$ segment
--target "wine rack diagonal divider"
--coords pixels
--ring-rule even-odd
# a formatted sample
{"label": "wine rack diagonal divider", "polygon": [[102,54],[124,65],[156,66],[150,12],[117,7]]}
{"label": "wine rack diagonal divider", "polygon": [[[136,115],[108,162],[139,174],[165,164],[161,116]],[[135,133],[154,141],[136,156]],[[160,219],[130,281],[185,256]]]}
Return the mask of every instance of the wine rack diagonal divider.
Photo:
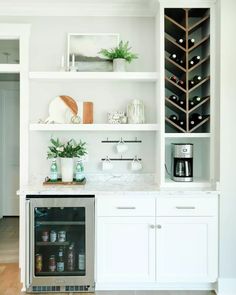
{"label": "wine rack diagonal divider", "polygon": [[193,112],[194,111],[204,104],[210,100],[210,96],[209,96],[207,97],[203,100],[203,101],[199,103],[195,106],[193,108],[189,109],[189,113]]}
{"label": "wine rack diagonal divider", "polygon": [[186,72],[186,69],[181,66],[174,61],[172,60],[168,57],[166,57],[166,61],[168,61],[170,63],[184,72]]}
{"label": "wine rack diagonal divider", "polygon": [[206,118],[194,127],[189,131],[192,132],[196,130],[201,126],[203,125],[210,120],[210,116],[209,116]]}
{"label": "wine rack diagonal divider", "polygon": [[210,39],[210,35],[205,36],[202,40],[201,40],[193,46],[189,48],[189,52],[193,51],[195,49]]}
{"label": "wine rack diagonal divider", "polygon": [[166,96],[166,103],[170,104],[170,108],[171,106],[175,108],[176,108],[181,111],[185,113],[186,113],[186,110],[177,104],[172,101],[168,98]]}
{"label": "wine rack diagonal divider", "polygon": [[[209,84],[206,83],[211,80],[209,74],[210,64],[210,55],[206,52],[209,48],[209,43],[205,43],[210,40],[210,34],[205,35],[209,30],[210,9],[205,9],[205,11],[200,9],[184,8],[185,13],[180,13],[175,17],[175,7],[172,12],[168,8],[165,12],[165,51],[171,54],[176,54],[178,58],[185,59],[185,68],[183,63],[180,65],[169,57],[165,55],[165,65],[166,71],[173,73],[173,75],[177,77],[177,81],[185,75],[185,85],[182,87],[168,77],[165,77],[165,85],[166,91],[165,104],[167,113],[171,114],[171,111],[179,115],[182,122],[185,115],[185,129],[180,126],[177,121],[172,121],[166,114],[165,118],[165,122],[177,132],[190,133],[195,131],[205,124],[210,123],[210,116],[206,114],[209,108],[207,102],[210,102]],[[193,58],[193,54],[199,54],[200,52],[204,55],[198,63],[196,62],[190,67],[189,65],[190,57]],[[197,80],[193,80],[195,84],[191,87],[189,87],[190,79],[198,78],[199,72],[202,73],[204,78],[196,84]],[[177,101],[173,101],[168,97],[170,93],[177,96]],[[178,99],[185,100],[185,107],[181,107],[178,103]],[[190,105],[190,96],[197,104],[192,107]],[[178,37],[186,39],[184,43],[178,44]],[[200,128],[200,132],[208,132],[208,124],[204,129]],[[194,114],[193,112],[198,109],[204,114]],[[189,38],[194,38],[193,45],[190,43]],[[190,126],[190,121],[195,121],[194,125]],[[200,94],[200,102],[196,101],[196,100]],[[199,119],[194,120],[192,119],[198,115]],[[195,42],[195,38],[201,41]]]}
{"label": "wine rack diagonal divider", "polygon": [[168,118],[166,117],[165,119],[167,123],[168,123],[180,131],[184,132],[185,134],[186,132],[186,130],[185,130],[178,125],[176,124]]}
{"label": "wine rack diagonal divider", "polygon": [[167,77],[166,78],[165,77],[166,81],[170,83],[170,85],[171,85],[186,93],[186,90],[185,89],[174,82]]}
{"label": "wine rack diagonal divider", "polygon": [[165,19],[171,22],[175,25],[177,26],[184,31],[186,31],[186,28],[181,25],[170,17],[166,15],[165,14]]}
{"label": "wine rack diagonal divider", "polygon": [[185,52],[186,52],[186,48],[185,48],[177,43],[174,39],[167,34],[165,34],[165,39],[167,40],[171,43],[179,48]]}
{"label": "wine rack diagonal divider", "polygon": [[189,28],[188,27],[188,32],[191,33],[195,30],[197,30],[204,22],[210,18],[210,15],[207,15],[204,17],[196,23]]}
{"label": "wine rack diagonal divider", "polygon": [[203,59],[195,65],[189,68],[189,73],[197,68],[201,65],[205,63],[206,61],[210,60],[210,55],[209,55]]}
{"label": "wine rack diagonal divider", "polygon": [[195,90],[199,87],[205,83],[210,80],[210,76],[205,77],[201,82],[200,82],[193,87],[189,89],[189,93],[190,93]]}

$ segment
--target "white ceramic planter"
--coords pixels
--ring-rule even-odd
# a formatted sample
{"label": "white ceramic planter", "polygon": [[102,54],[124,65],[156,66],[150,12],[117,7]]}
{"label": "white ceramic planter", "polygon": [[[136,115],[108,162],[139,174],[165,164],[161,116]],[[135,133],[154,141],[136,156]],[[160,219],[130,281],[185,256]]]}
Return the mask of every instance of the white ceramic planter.
{"label": "white ceramic planter", "polygon": [[116,72],[125,72],[126,70],[126,60],[121,58],[116,58],[118,59],[114,59],[113,62],[113,71]]}
{"label": "white ceramic planter", "polygon": [[65,182],[72,182],[73,180],[73,158],[61,158],[61,167],[62,181]]}

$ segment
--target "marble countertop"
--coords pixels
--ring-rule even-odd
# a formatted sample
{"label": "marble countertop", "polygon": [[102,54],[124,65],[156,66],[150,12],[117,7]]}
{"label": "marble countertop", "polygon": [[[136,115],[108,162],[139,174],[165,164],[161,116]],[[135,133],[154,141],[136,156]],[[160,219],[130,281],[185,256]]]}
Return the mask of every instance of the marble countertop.
{"label": "marble countertop", "polygon": [[75,185],[68,186],[48,185],[44,185],[37,183],[24,186],[18,191],[18,195],[24,195],[28,194],[33,195],[77,195],[81,194],[86,195],[97,195],[101,196],[110,195],[147,195],[154,195],[156,196],[165,194],[170,195],[184,195],[205,194],[214,195],[218,192],[216,190],[208,188],[196,188],[192,187],[190,188],[186,187],[180,188],[169,188],[161,189],[157,184],[153,183],[125,183],[117,181],[87,181],[86,185],[82,185],[74,186]]}

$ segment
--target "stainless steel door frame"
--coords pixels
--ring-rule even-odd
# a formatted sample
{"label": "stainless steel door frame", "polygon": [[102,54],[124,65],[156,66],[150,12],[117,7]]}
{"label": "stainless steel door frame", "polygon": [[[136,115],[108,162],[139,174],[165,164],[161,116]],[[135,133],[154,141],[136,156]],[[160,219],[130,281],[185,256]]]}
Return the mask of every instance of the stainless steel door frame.
{"label": "stainless steel door frame", "polygon": [[[83,285],[87,285],[94,286],[94,257],[95,251],[94,238],[95,234],[94,229],[94,198],[85,198],[87,197],[79,198],[69,198],[71,197],[57,198],[48,196],[47,198],[30,198],[30,208],[29,212],[30,218],[30,231],[29,235],[30,245],[29,250],[30,248],[30,270],[29,272],[31,277],[29,281],[30,285],[39,286],[49,286],[53,285],[56,286]],[[86,272],[85,276],[61,276],[39,277],[34,275],[35,271],[35,234],[34,209],[38,207],[85,207],[85,239],[86,267]]]}

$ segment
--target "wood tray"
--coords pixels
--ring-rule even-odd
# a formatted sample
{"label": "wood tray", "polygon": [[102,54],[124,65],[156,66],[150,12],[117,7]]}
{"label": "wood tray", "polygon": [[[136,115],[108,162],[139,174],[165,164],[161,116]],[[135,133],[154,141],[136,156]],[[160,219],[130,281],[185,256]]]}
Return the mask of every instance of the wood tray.
{"label": "wood tray", "polygon": [[84,178],[84,180],[80,182],[76,181],[75,179],[71,182],[63,182],[61,178],[60,178],[56,181],[51,181],[49,177],[46,177],[44,183],[43,181],[43,185],[85,185],[86,183],[86,178]]}

